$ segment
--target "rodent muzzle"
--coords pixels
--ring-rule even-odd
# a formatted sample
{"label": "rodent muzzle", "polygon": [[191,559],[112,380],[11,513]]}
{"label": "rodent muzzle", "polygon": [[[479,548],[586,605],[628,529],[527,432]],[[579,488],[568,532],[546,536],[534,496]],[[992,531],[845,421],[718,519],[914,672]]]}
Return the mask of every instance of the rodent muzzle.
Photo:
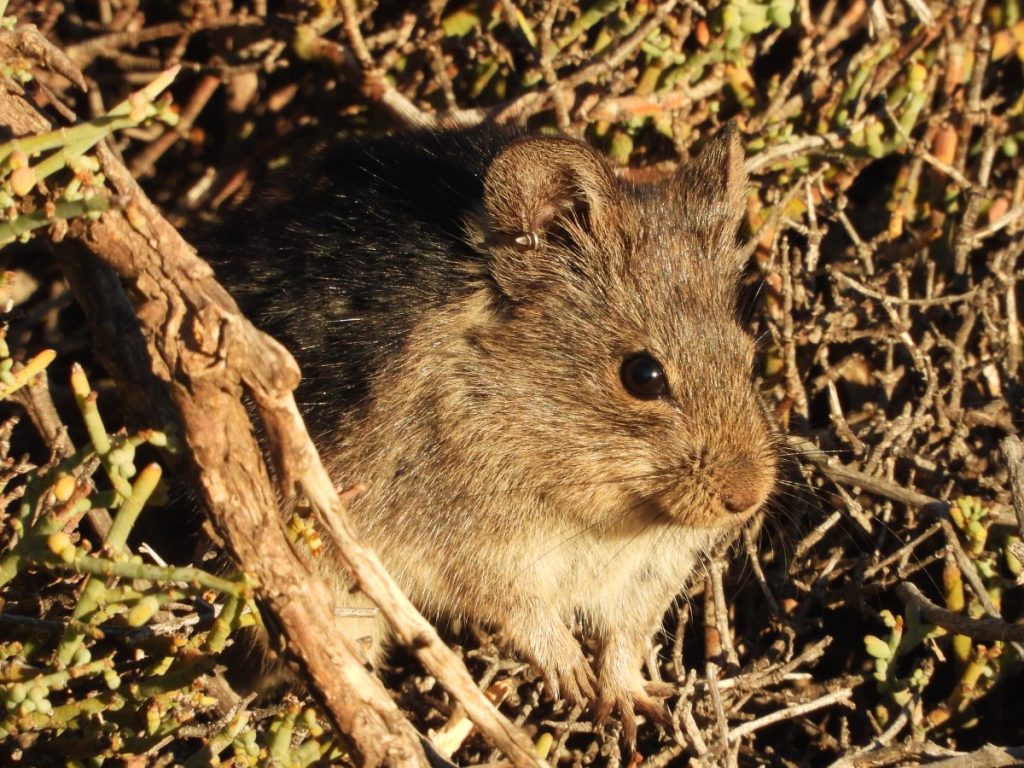
{"label": "rodent muzzle", "polygon": [[776,484],[778,462],[770,438],[765,437],[763,443],[747,431],[726,432],[730,435],[747,434],[746,445],[706,445],[698,455],[683,463],[680,468],[683,476],[690,478],[689,485],[697,492],[683,504],[693,510],[690,515],[703,518],[705,526],[730,525],[757,512],[769,498]]}

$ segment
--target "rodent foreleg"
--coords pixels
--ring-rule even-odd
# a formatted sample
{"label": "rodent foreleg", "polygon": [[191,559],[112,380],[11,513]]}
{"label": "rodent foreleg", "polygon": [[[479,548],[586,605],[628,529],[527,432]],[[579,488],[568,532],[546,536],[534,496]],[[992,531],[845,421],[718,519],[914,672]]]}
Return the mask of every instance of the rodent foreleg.
{"label": "rodent foreleg", "polygon": [[582,703],[595,700],[596,677],[579,644],[561,618],[549,607],[535,605],[525,610],[517,610],[515,614],[506,616],[501,626],[509,644],[525,656],[543,673],[547,685],[554,699],[562,698],[572,703]]}

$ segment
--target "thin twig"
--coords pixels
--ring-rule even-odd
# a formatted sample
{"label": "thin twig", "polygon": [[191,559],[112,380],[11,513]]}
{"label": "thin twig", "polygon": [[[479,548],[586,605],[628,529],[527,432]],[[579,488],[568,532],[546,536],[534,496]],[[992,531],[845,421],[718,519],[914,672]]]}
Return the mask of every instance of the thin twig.
{"label": "thin twig", "polygon": [[834,481],[858,487],[866,491],[918,508],[938,506],[945,508],[945,502],[909,489],[903,488],[891,482],[853,469],[839,463],[808,441],[790,435],[786,440],[787,446],[795,451],[798,455],[814,464],[827,476]]}
{"label": "thin twig", "polygon": [[1012,498],[1019,534],[1024,539],[1024,442],[1018,436],[1008,436],[1001,441],[1000,445],[1007,464],[1011,482]]}
{"label": "thin twig", "polygon": [[843,688],[810,701],[791,706],[737,726],[731,730],[730,739],[735,742],[760,729],[787,720],[792,719],[828,706],[849,701],[853,693],[853,688]]}

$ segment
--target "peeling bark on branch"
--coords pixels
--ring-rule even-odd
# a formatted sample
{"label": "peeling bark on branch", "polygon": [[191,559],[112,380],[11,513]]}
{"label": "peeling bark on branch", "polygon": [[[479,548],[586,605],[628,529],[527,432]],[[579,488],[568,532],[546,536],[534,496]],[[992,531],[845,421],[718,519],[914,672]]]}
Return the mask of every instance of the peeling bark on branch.
{"label": "peeling bark on branch", "polygon": [[425,761],[416,734],[378,681],[364,669],[351,645],[345,639],[341,621],[323,608],[332,603],[328,585],[311,574],[294,551],[283,528],[277,500],[241,398],[244,388],[288,394],[298,381],[298,369],[285,349],[247,323],[207,266],[151,206],[110,153],[102,152],[106,172],[135,208],[131,226],[121,213],[112,213],[95,222],[73,224],[71,234],[124,278],[150,350],[155,373],[168,384],[193,460],[196,480],[215,524],[225,538],[243,569],[257,577],[259,594],[279,622],[290,653],[301,661],[302,670],[339,728],[351,737],[365,765],[423,765]]}
{"label": "peeling bark on branch", "polygon": [[[96,221],[75,221],[68,235],[119,275],[142,328],[136,351],[148,348],[151,372],[140,370],[139,354],[119,356],[113,371],[130,388],[142,374],[153,374],[168,387],[170,403],[159,386],[146,388],[155,414],[177,414],[192,461],[196,485],[216,526],[243,569],[257,578],[259,596],[278,620],[289,654],[299,660],[301,670],[339,729],[349,737],[363,765],[411,766],[427,764],[418,736],[377,679],[365,669],[344,633],[343,620],[324,608],[333,602],[326,582],[311,573],[287,538],[275,493],[241,395],[248,393],[256,403],[284,496],[308,495],[339,554],[361,588],[378,603],[401,641],[412,646],[426,666],[457,698],[484,734],[518,766],[541,766],[529,739],[490,704],[459,660],[392,582],[375,555],[358,541],[340,499],[309,438],[291,393],[300,380],[296,362],[282,346],[250,324],[204,263],[146,197],[122,163],[102,145],[98,150],[104,174],[127,205],[124,212],[111,210]],[[0,88],[0,122],[18,135],[47,128],[46,121],[17,93]],[[89,308],[94,324],[104,322],[104,313],[124,314],[127,302],[122,294],[105,296],[110,307],[93,301]]]}

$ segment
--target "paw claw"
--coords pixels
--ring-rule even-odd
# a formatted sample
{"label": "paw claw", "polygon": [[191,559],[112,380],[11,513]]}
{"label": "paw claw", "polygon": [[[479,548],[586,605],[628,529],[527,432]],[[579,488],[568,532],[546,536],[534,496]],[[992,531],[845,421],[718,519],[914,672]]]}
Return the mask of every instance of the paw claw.
{"label": "paw claw", "polygon": [[672,683],[648,681],[643,684],[644,691],[648,696],[662,699],[670,697],[679,693],[680,689],[678,685]]}
{"label": "paw claw", "polygon": [[558,671],[556,677],[549,681],[549,686],[554,698],[563,700],[571,704],[583,704],[595,698],[595,687],[596,681],[592,672],[589,667],[579,668]]}
{"label": "paw claw", "polygon": [[581,705],[596,698],[596,678],[590,666],[581,654],[576,663],[555,669],[545,674],[546,684],[554,699],[563,700],[572,705]]}
{"label": "paw claw", "polygon": [[613,711],[617,711],[622,725],[622,740],[631,751],[635,748],[637,736],[637,712],[663,728],[672,729],[672,717],[664,699],[676,693],[678,688],[670,684],[649,682],[642,685],[640,689],[622,690],[615,692],[603,692],[595,706],[595,720],[599,723],[604,723]]}
{"label": "paw claw", "polygon": [[644,716],[664,728],[672,729],[672,717],[668,707],[663,698],[658,698],[644,696],[633,699],[635,708],[644,714]]}

